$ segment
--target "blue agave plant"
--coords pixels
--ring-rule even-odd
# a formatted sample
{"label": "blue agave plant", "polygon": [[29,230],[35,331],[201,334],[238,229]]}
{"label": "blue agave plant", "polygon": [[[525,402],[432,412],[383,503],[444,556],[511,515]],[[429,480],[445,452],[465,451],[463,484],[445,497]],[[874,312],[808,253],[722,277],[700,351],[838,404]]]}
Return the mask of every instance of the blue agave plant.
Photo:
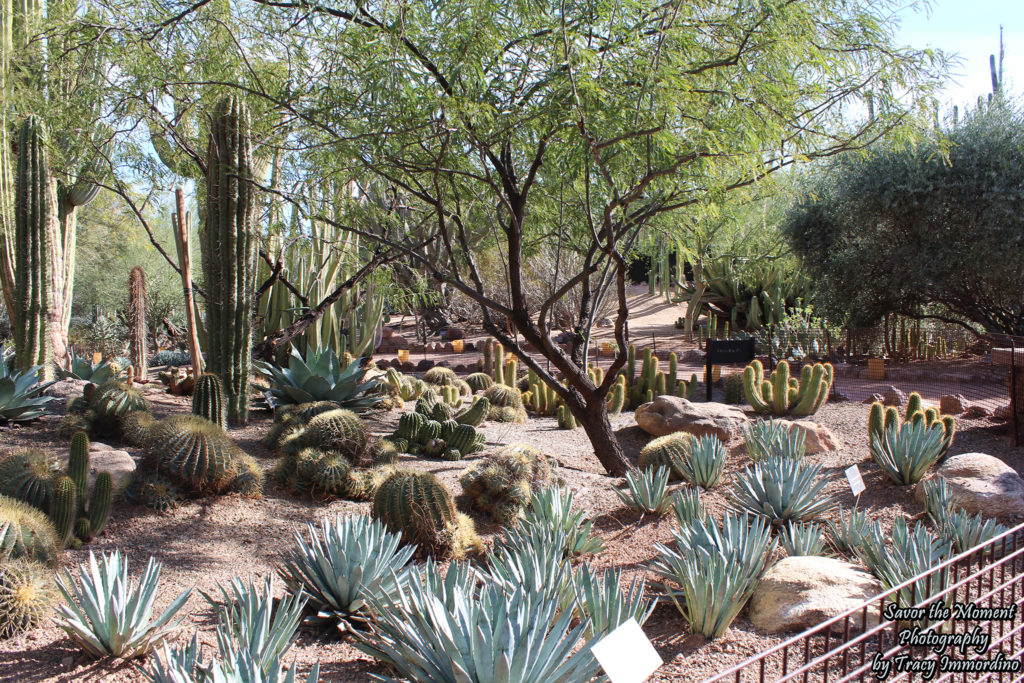
{"label": "blue agave plant", "polygon": [[103,383],[119,374],[119,369],[111,365],[109,359],[94,365],[87,356],[74,355],[71,359],[68,370],[58,369],[58,375],[63,379],[71,379],[84,380],[99,384]]}
{"label": "blue agave plant", "polygon": [[54,383],[41,381],[43,366],[34,366],[18,371],[10,371],[8,353],[0,357],[0,422],[20,422],[32,420],[44,414],[44,406],[55,399],[49,396],[41,396],[38,394]]}
{"label": "blue agave plant", "polygon": [[272,409],[284,405],[308,403],[318,401],[332,401],[343,407],[357,411],[372,407],[384,398],[381,382],[376,380],[364,381],[367,371],[362,365],[360,358],[354,359],[345,367],[332,349],[328,348],[320,351],[307,350],[305,359],[293,346],[287,368],[282,369],[268,362],[257,362],[257,370],[272,384],[266,395]]}

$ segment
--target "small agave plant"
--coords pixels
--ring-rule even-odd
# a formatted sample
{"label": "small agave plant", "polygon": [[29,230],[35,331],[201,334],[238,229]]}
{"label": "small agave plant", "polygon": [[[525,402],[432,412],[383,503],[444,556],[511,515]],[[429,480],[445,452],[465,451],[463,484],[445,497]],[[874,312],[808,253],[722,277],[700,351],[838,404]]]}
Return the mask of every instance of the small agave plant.
{"label": "small agave plant", "polygon": [[11,422],[26,422],[44,415],[46,405],[56,399],[50,396],[41,396],[42,391],[52,385],[53,381],[42,381],[44,366],[34,366],[18,371],[11,371],[9,364],[9,354],[1,354],[0,359],[0,423]]}
{"label": "small agave plant", "polygon": [[385,396],[381,384],[377,380],[364,381],[368,369],[361,367],[361,359],[355,359],[343,370],[340,359],[330,347],[318,352],[310,347],[305,358],[293,347],[287,368],[279,368],[273,364],[261,361],[256,363],[257,369],[270,383],[270,389],[265,393],[271,408],[287,405],[309,403],[320,401],[331,401],[342,407],[356,411],[368,409],[380,402]]}
{"label": "small agave plant", "polygon": [[587,518],[586,513],[574,505],[574,492],[562,487],[554,486],[532,491],[530,505],[519,525],[519,529],[546,528],[560,529],[566,536],[566,552],[569,557],[597,554],[603,551],[605,546],[600,536],[593,533],[593,522]]}
{"label": "small agave plant", "polygon": [[93,364],[88,356],[72,355],[68,369],[58,368],[57,373],[61,379],[85,380],[99,385],[119,375],[119,370],[110,363],[109,359],[104,360],[97,364]]}
{"label": "small agave plant", "polygon": [[428,683],[586,683],[599,674],[599,665],[590,650],[593,639],[576,648],[590,626],[586,618],[573,627],[574,610],[563,610],[556,597],[517,586],[508,591],[503,586],[494,584],[476,585],[471,573],[453,565],[443,579],[436,564],[431,561],[404,585],[399,596],[387,596],[375,601],[374,612],[377,616],[367,633],[356,633],[359,650],[394,667],[399,680]]}
{"label": "small agave plant", "polygon": [[550,596],[558,602],[562,609],[572,611],[574,604],[573,578],[571,566],[566,560],[566,534],[559,529],[539,527],[509,528],[493,547],[487,569],[478,571],[478,576],[485,583],[503,587],[510,593],[518,587],[523,587],[534,595]]}
{"label": "small agave plant", "polygon": [[407,579],[410,571],[408,564],[417,547],[401,545],[401,536],[388,531],[383,523],[364,515],[344,517],[338,514],[333,519],[322,519],[318,525],[307,525],[308,540],[297,532],[294,547],[286,554],[278,571],[288,588],[295,593],[302,591],[309,597],[309,605],[317,611],[314,620],[320,622],[336,620],[341,631],[351,630],[353,623],[365,621],[369,616],[367,601],[395,594]]}
{"label": "small agave plant", "polygon": [[127,559],[118,550],[98,557],[90,551],[89,563],[79,565],[80,577],[76,580],[69,571],[57,581],[58,588],[68,604],[60,606],[56,624],[69,635],[76,644],[93,657],[99,658],[111,656],[131,659],[148,654],[176,630],[181,621],[171,621],[189,598],[192,589],[186,590],[173,601],[156,620],[151,619],[153,605],[156,599],[161,569],[161,565],[151,557],[138,584],[129,580]]}
{"label": "small agave plant", "polygon": [[583,617],[589,618],[590,624],[586,634],[588,638],[603,637],[625,622],[632,618],[641,626],[646,622],[656,607],[657,599],[650,599],[645,595],[646,583],[642,577],[636,576],[627,588],[623,584],[621,573],[619,569],[608,569],[601,572],[593,572],[587,564],[583,564],[577,571],[574,580],[578,612]]}
{"label": "small agave plant", "polygon": [[630,508],[646,514],[651,513],[662,516],[672,507],[672,500],[668,493],[668,483],[671,472],[668,467],[662,466],[655,469],[651,468],[640,471],[634,471],[626,473],[627,490],[614,489],[619,498]]}

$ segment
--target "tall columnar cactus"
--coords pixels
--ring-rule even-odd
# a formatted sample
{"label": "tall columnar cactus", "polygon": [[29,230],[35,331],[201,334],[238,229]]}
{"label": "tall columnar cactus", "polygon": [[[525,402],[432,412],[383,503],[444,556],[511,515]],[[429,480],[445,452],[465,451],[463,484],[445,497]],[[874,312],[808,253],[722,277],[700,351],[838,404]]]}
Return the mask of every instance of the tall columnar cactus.
{"label": "tall columnar cactus", "polygon": [[247,422],[249,405],[248,387],[251,362],[252,318],[254,308],[257,238],[253,223],[254,207],[254,191],[252,185],[251,131],[248,109],[240,99],[233,95],[220,101],[212,120],[208,151],[206,220],[201,236],[207,300],[209,347],[208,351],[209,369],[223,379],[228,396],[228,420],[242,425]]}
{"label": "tall columnar cactus", "polygon": [[833,377],[833,369],[831,364],[817,364],[804,366],[798,379],[790,376],[788,363],[781,361],[775,371],[766,379],[763,366],[757,359],[745,368],[743,375],[744,391],[748,403],[758,412],[780,416],[788,415],[803,416],[814,414],[825,402],[831,389]]}
{"label": "tall columnar cactus", "polygon": [[55,481],[53,496],[50,506],[49,516],[57,532],[58,541],[61,546],[67,545],[71,537],[78,507],[75,482],[68,476],[61,476]]}
{"label": "tall columnar cactus", "polygon": [[50,319],[52,268],[51,254],[56,205],[55,186],[50,170],[45,145],[45,126],[36,116],[29,116],[22,123],[19,134],[15,203],[15,251],[16,259],[15,298],[16,306],[11,310],[16,354],[16,364],[20,369],[43,364],[46,373],[51,372]]}
{"label": "tall columnar cactus", "polygon": [[227,407],[224,394],[223,385],[219,377],[212,373],[203,373],[196,382],[192,400],[192,412],[218,425],[222,428],[226,428]]}
{"label": "tall columnar cactus", "polygon": [[141,266],[136,266],[130,271],[128,316],[130,361],[136,372],[136,376],[145,379],[148,373],[148,359],[146,313],[146,289],[145,274]]}
{"label": "tall columnar cactus", "polygon": [[78,500],[84,502],[88,493],[89,451],[89,441],[87,433],[83,431],[79,431],[72,436],[69,453],[68,474],[75,484]]}

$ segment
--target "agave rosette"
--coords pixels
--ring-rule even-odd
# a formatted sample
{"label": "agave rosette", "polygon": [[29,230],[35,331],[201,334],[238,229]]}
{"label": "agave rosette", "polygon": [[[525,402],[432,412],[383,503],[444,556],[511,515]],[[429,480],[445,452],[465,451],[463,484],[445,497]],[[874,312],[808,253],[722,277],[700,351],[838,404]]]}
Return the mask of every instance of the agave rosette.
{"label": "agave rosette", "polygon": [[18,371],[9,371],[8,358],[0,358],[0,422],[19,422],[32,420],[44,414],[46,405],[56,398],[49,396],[40,396],[41,392],[53,384],[53,381],[41,381],[43,366],[34,366]]}
{"label": "agave rosette", "polygon": [[266,362],[256,362],[257,370],[272,384],[265,394],[272,408],[284,405],[310,403],[320,401],[332,401],[343,407],[354,410],[368,409],[380,402],[386,396],[379,380],[365,380],[367,369],[362,366],[361,359],[355,359],[346,367],[342,368],[341,361],[331,348],[320,351],[308,350],[305,359],[293,346],[287,368],[281,368]]}

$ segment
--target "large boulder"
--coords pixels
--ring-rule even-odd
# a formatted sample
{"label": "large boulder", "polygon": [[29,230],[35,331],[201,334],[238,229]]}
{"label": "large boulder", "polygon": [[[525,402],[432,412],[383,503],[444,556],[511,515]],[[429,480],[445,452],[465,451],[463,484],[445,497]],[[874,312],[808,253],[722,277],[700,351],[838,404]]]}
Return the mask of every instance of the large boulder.
{"label": "large boulder", "polygon": [[958,415],[967,411],[970,405],[966,398],[960,394],[950,394],[941,396],[939,405],[941,414]]}
{"label": "large boulder", "polygon": [[795,429],[804,432],[805,444],[805,452],[809,455],[838,450],[840,446],[839,440],[830,429],[810,420],[805,419],[796,421],[784,420],[778,420],[789,427],[791,434]]}
{"label": "large boulder", "polygon": [[[108,445],[98,442],[91,442],[89,446],[89,487],[91,488],[100,472],[109,472],[112,476],[115,492],[123,490],[130,483],[136,469],[136,462],[127,451],[115,449]],[[64,452],[60,457],[63,467],[67,467],[68,453]]]}
{"label": "large boulder", "polygon": [[[814,556],[798,556],[783,558],[765,573],[753,594],[749,606],[749,619],[759,631],[770,634],[803,631],[853,608],[883,592],[881,584],[865,569],[838,559]],[[871,628],[879,623],[878,607],[868,611],[866,627]],[[851,630],[862,626],[862,615],[858,613],[850,619]],[[845,623],[841,620],[832,626],[832,632],[843,632]]]}
{"label": "large boulder", "polygon": [[742,438],[742,428],[749,420],[746,414],[736,407],[719,403],[694,403],[679,397],[666,395],[657,397],[654,401],[639,406],[635,412],[636,423],[646,432],[654,436],[661,436],[677,432],[686,432],[699,436],[714,434],[725,443],[738,438]]}
{"label": "large boulder", "polygon": [[944,479],[959,506],[969,513],[980,512],[989,517],[1008,518],[1024,517],[1024,481],[1014,469],[998,458],[984,453],[965,453],[949,457],[935,472],[917,485],[915,489],[915,498],[922,503],[924,499],[924,481],[934,478]]}

